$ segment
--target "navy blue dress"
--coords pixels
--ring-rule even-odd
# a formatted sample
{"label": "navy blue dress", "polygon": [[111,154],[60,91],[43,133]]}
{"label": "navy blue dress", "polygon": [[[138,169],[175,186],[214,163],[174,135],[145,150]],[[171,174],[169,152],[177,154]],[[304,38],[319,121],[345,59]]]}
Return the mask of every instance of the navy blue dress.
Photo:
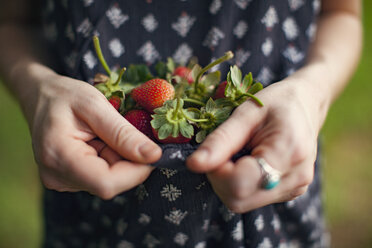
{"label": "navy blue dress", "polygon": [[[246,74],[250,71],[266,86],[286,77],[303,65],[316,30],[316,18],[320,9],[320,0],[162,0],[110,1],[88,0],[45,1],[44,15],[45,33],[51,47],[50,52],[56,64],[55,69],[61,74],[91,82],[96,72],[104,72],[95,55],[91,37],[95,34],[99,34],[105,57],[112,66],[127,66],[131,63],[145,63],[151,66],[158,61],[172,56],[177,63],[185,63],[193,56],[198,56],[200,65],[205,65],[215,58],[221,56],[230,49],[236,55],[231,62],[218,67],[224,74],[231,64],[237,64]],[[102,200],[85,192],[75,193],[61,193],[45,189],[44,197],[45,229],[44,247],[115,247],[119,248],[188,247],[196,248],[225,247],[233,248],[238,247],[328,247],[328,241],[323,220],[318,159],[314,165],[315,177],[307,193],[293,201],[271,205],[243,214],[235,214],[227,209],[214,192],[205,175],[192,173],[186,169],[184,162],[186,157],[197,148],[191,144],[177,145],[163,145],[163,157],[153,166],[157,167],[143,184],[108,201]]]}

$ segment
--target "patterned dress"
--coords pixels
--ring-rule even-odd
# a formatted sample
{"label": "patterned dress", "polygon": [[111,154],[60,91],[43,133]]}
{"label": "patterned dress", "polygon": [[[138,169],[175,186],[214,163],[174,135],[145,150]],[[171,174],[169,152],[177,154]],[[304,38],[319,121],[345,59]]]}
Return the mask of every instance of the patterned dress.
{"label": "patterned dress", "polygon": [[[50,53],[55,63],[54,67],[59,73],[90,82],[97,72],[104,72],[95,55],[91,37],[96,33],[100,36],[103,52],[110,66],[123,66],[132,63],[145,63],[151,67],[156,62],[172,56],[177,63],[185,63],[193,56],[197,56],[203,66],[230,49],[235,53],[234,60],[218,67],[224,74],[231,64],[236,64],[246,73],[250,71],[266,86],[284,78],[303,65],[309,46],[316,32],[316,18],[320,9],[320,0],[135,0],[100,1],[96,0],[45,0],[43,13],[45,33],[50,45]],[[258,247],[262,248],[279,247],[328,247],[328,241],[323,220],[318,159],[314,165],[315,177],[307,193],[293,201],[271,205],[243,214],[236,214],[228,210],[215,194],[205,175],[192,173],[186,169],[184,161],[197,147],[189,144],[179,145],[163,145],[163,157],[153,165],[157,167],[143,184],[108,201],[102,200],[87,193],[61,193],[45,189],[44,202],[45,228],[44,247],[112,247],[119,248],[190,247],[194,248],[229,247]]]}

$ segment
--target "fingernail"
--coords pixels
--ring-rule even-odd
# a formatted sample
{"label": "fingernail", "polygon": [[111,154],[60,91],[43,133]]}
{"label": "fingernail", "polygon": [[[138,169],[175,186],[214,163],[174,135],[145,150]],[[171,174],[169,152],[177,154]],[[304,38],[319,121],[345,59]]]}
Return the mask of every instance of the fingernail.
{"label": "fingernail", "polygon": [[145,143],[139,147],[139,151],[143,158],[149,158],[154,154],[160,152],[157,150],[161,149],[159,147],[153,144],[149,143]]}
{"label": "fingernail", "polygon": [[207,162],[207,161],[210,156],[208,151],[204,149],[203,149],[196,151],[192,156],[195,161],[196,159],[199,163],[203,163]]}

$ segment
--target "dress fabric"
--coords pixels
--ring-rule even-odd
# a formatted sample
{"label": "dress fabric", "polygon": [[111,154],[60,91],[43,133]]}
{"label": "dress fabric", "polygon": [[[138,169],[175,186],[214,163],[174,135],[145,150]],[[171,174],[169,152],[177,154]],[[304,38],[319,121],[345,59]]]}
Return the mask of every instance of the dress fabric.
{"label": "dress fabric", "polygon": [[[237,64],[244,73],[251,72],[265,87],[284,78],[303,65],[316,30],[316,20],[320,7],[320,1],[292,0],[137,0],[102,1],[96,0],[51,0],[44,2],[43,20],[46,37],[50,45],[50,55],[56,63],[55,70],[62,74],[89,82],[97,72],[104,72],[95,55],[92,40],[94,34],[99,34],[103,52],[110,67],[127,66],[132,63],[144,63],[152,67],[158,61],[171,57],[178,63],[185,63],[193,56],[198,56],[201,66],[231,50],[235,55],[233,60],[217,67],[225,75],[230,65]],[[307,193],[293,201],[271,205],[243,214],[235,214],[227,209],[214,192],[205,175],[192,173],[186,169],[184,161],[197,147],[190,144],[176,145],[162,145],[163,153],[162,159],[153,165],[157,167],[143,184],[108,201],[102,200],[85,192],[67,193],[45,190],[44,199],[45,234],[43,247],[115,247],[119,248],[188,247],[196,248],[227,247],[258,247],[262,248],[279,247],[328,247],[328,241],[323,220],[318,158],[314,166],[315,177]]]}

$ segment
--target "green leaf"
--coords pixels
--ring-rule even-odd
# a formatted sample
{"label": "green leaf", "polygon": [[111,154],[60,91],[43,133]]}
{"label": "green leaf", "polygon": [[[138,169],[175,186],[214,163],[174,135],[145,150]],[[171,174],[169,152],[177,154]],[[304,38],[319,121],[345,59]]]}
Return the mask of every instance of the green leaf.
{"label": "green leaf", "polygon": [[201,143],[205,140],[207,133],[207,131],[206,130],[203,130],[199,131],[196,135],[196,141],[197,143]]}
{"label": "green leaf", "polygon": [[121,98],[121,99],[125,99],[125,95],[124,95],[123,91],[119,90],[117,91],[115,91],[111,93],[111,96],[117,96]]}
{"label": "green leaf", "polygon": [[164,106],[154,109],[154,112],[157,114],[166,114],[169,108],[167,106]]}
{"label": "green leaf", "polygon": [[211,99],[213,98],[209,98],[209,100],[207,101],[205,109],[206,109],[206,112],[213,112],[217,106],[213,100]]}
{"label": "green leaf", "polygon": [[152,115],[152,119],[153,118],[150,123],[151,123],[151,125],[154,129],[158,129],[162,126],[167,123],[167,120],[165,115],[161,115],[155,114],[156,115]]}
{"label": "green leaf", "polygon": [[150,71],[147,65],[141,64],[137,65],[136,66],[137,72],[139,79],[140,82],[144,82],[149,80],[153,78],[153,76]]}
{"label": "green leaf", "polygon": [[220,81],[221,73],[220,71],[217,71],[210,73],[203,77],[202,81],[201,82],[207,87],[212,86],[210,85],[216,86]]}
{"label": "green leaf", "polygon": [[182,135],[183,136],[187,138],[192,138],[192,137],[194,134],[194,129],[192,125],[188,123],[187,122],[186,120],[182,120],[179,124],[180,128],[180,131]]}
{"label": "green leaf", "polygon": [[201,72],[202,68],[197,64],[195,65],[194,66],[191,71],[191,74],[194,81],[196,80],[197,75]]}
{"label": "green leaf", "polygon": [[135,65],[130,65],[129,67],[124,74],[122,80],[129,83],[133,84],[139,81],[139,78],[136,67]]}
{"label": "green leaf", "polygon": [[172,133],[172,137],[176,138],[177,137],[179,136],[180,129],[179,124],[173,124],[172,127],[173,125]]}
{"label": "green leaf", "polygon": [[167,68],[165,63],[160,61],[161,62],[158,62],[155,66],[155,70],[157,74],[158,77],[162,78],[166,78]]}
{"label": "green leaf", "polygon": [[231,67],[230,66],[231,78],[232,82],[236,88],[240,88],[240,86],[242,78],[242,74],[240,69],[235,65]]}
{"label": "green leaf", "polygon": [[167,71],[171,73],[172,75],[175,69],[175,64],[172,58],[168,57],[166,67],[167,67]]}
{"label": "green leaf", "polygon": [[168,137],[169,137],[172,132],[172,130],[173,126],[171,124],[167,123],[163,125],[159,128],[158,133],[159,139],[164,139]]}
{"label": "green leaf", "polygon": [[106,83],[100,83],[94,86],[94,87],[98,89],[101,93],[105,94],[108,90],[107,85],[106,87]]}
{"label": "green leaf", "polygon": [[231,113],[233,109],[232,107],[225,107],[221,109],[218,109],[215,114],[216,119],[217,121],[217,125],[221,124],[223,122],[228,119],[231,114]]}
{"label": "green leaf", "polygon": [[255,83],[250,87],[252,88],[249,88],[248,93],[252,94],[256,94],[258,92],[263,89],[263,85],[261,83],[257,82]]}
{"label": "green leaf", "polygon": [[110,78],[110,79],[112,83],[116,82],[119,76],[119,73],[114,71],[111,71]]}
{"label": "green leaf", "polygon": [[252,73],[250,72],[249,74],[245,75],[245,76],[242,83],[241,90],[243,93],[247,92],[248,89],[251,85],[253,81]]}

